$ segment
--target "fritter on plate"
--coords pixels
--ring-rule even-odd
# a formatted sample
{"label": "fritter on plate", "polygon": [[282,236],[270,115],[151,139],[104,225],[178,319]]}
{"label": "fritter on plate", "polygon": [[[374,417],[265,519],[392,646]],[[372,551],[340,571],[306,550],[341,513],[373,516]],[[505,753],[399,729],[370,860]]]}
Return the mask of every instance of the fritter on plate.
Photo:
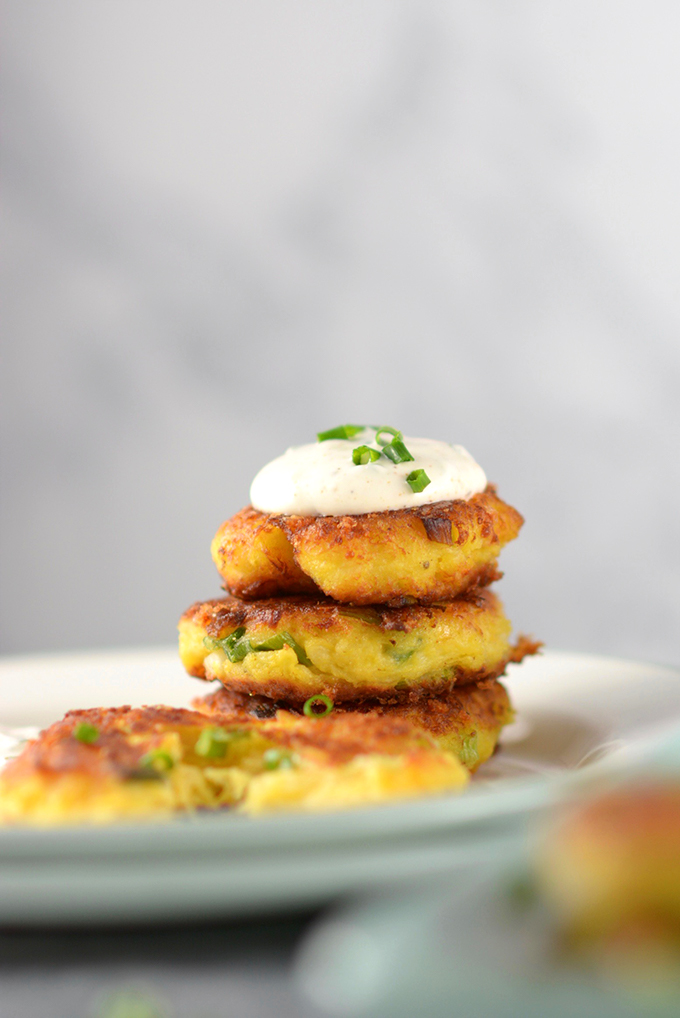
{"label": "fritter on plate", "polygon": [[212,556],[229,592],[247,600],[286,594],[322,592],[337,601],[356,605],[426,603],[452,599],[471,587],[486,585],[499,577],[496,560],[503,546],[516,537],[524,520],[518,512],[498,498],[492,486],[466,500],[437,502],[411,508],[344,516],[288,516],[265,514],[249,506],[221,525],[211,545]]}
{"label": "fritter on plate", "polygon": [[497,597],[486,589],[446,603],[392,608],[381,606],[350,608],[325,599],[296,596],[247,603],[232,597],[197,603],[188,609],[179,622],[181,660],[190,675],[210,680],[216,679],[231,689],[301,704],[312,694],[324,693],[334,700],[387,699],[415,690],[436,691],[501,675],[508,664],[537,649],[537,644],[522,639],[513,647],[510,643],[510,624]]}
{"label": "fritter on plate", "polygon": [[[408,722],[413,728],[435,739],[440,747],[454,754],[472,773],[491,756],[496,747],[501,730],[515,718],[506,689],[498,682],[491,680],[480,685],[475,684],[458,687],[434,697],[421,697],[398,701],[392,704],[367,700],[356,704],[338,704],[334,709],[334,716],[384,718]],[[278,701],[273,701],[261,696],[234,692],[222,687],[207,696],[195,699],[192,704],[197,710],[227,718],[235,724],[254,719],[284,719],[300,715],[300,709]]]}
{"label": "fritter on plate", "polygon": [[118,820],[165,818],[177,813],[233,807],[249,815],[285,809],[314,811],[377,803],[393,799],[461,790],[468,781],[468,772],[453,754],[442,750],[432,738],[400,718],[334,714],[322,718],[285,716],[268,722],[244,718],[234,725],[232,717],[161,706],[132,709],[128,707],[74,711],[46,730],[0,772],[0,822],[51,825],[73,823],[106,823]]}

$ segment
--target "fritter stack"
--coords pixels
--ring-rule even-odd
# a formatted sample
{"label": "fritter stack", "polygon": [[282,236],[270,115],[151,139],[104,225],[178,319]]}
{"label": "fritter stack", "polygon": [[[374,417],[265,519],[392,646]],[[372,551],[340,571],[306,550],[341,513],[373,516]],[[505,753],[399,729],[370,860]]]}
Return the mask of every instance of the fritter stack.
{"label": "fritter stack", "polygon": [[[194,702],[194,711],[165,706],[101,708],[70,712],[28,744],[0,773],[0,823],[105,823],[126,818],[156,818],[199,809],[234,808],[249,815],[284,809],[322,810],[463,789],[473,771],[493,754],[502,728],[514,716],[506,691],[498,680],[508,664],[536,651],[538,645],[525,637],[511,645],[509,622],[489,585],[498,577],[499,550],[518,534],[523,518],[489,487],[466,498],[417,504],[426,485],[442,493],[423,468],[409,473],[413,458],[395,429],[372,429],[394,436],[388,451],[359,446],[349,458],[343,440],[339,445],[340,466],[352,486],[382,478],[388,485],[407,482],[418,497],[404,508],[344,515],[276,515],[247,507],[221,526],[211,550],[229,595],[192,606],[180,620],[180,657],[191,676],[220,683],[219,689]],[[385,455],[397,473],[346,473]],[[474,461],[459,447],[449,447],[463,464]],[[316,493],[320,474],[312,469],[307,474]],[[363,428],[349,425],[347,429],[351,438]]]}
{"label": "fritter stack", "polygon": [[[346,802],[372,802],[386,797],[463,787],[470,773],[493,754],[501,730],[514,716],[506,691],[498,680],[508,664],[536,651],[538,644],[524,637],[510,644],[511,625],[489,584],[500,576],[496,565],[501,548],[519,533],[523,518],[490,487],[468,499],[351,516],[286,516],[263,513],[249,506],[220,526],[211,551],[229,596],[192,605],[180,620],[180,657],[190,675],[222,684],[216,692],[193,703],[196,709],[232,723],[293,725],[327,752],[342,727],[344,759],[388,758],[379,745],[387,732],[416,738],[421,748],[419,766],[408,787],[391,789],[383,774],[358,782]],[[294,805],[318,809],[324,797],[301,795],[268,801],[263,808]],[[442,752],[451,765],[432,783],[427,761],[441,760]],[[293,772],[296,761],[294,753],[285,766]]]}

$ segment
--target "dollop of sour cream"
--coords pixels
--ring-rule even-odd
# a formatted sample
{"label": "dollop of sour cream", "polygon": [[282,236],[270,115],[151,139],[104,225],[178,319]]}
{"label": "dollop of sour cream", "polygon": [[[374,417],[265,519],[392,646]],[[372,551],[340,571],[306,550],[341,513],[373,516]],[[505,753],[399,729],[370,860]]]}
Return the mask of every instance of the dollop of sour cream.
{"label": "dollop of sour cream", "polygon": [[[359,444],[375,446],[375,430],[367,429],[350,439],[333,439],[291,448],[262,468],[251,483],[250,496],[253,507],[265,513],[308,516],[351,515],[413,507],[444,500],[467,499],[485,489],[487,481],[484,471],[462,446],[429,439],[406,437],[402,440],[415,460],[396,464],[385,457],[363,465],[354,464],[351,453]],[[425,471],[431,483],[420,492],[414,492],[405,478],[418,468]]]}

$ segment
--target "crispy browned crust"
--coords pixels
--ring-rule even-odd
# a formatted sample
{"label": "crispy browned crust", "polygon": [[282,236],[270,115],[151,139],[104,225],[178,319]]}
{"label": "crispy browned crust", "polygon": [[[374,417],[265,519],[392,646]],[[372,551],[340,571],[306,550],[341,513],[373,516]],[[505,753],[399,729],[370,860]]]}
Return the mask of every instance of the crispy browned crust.
{"label": "crispy browned crust", "polygon": [[[8,763],[3,772],[4,777],[13,780],[32,772],[53,773],[79,773],[120,778],[135,776],[140,771],[140,759],[149,751],[150,742],[132,746],[129,741],[129,735],[147,736],[160,742],[164,734],[169,728],[205,726],[205,716],[195,711],[163,706],[152,706],[133,709],[128,706],[113,708],[99,708],[69,711],[62,719],[40,733],[39,739],[29,742],[20,755]],[[93,725],[100,731],[95,744],[87,744],[77,739],[74,733],[78,725],[84,722]]]}
{"label": "crispy browned crust", "polygon": [[[121,781],[150,776],[141,765],[142,758],[166,733],[186,728],[200,730],[212,726],[250,731],[278,746],[302,753],[324,765],[341,765],[360,755],[370,754],[405,755],[438,749],[430,735],[413,727],[406,716],[336,712],[325,718],[289,717],[283,723],[279,720],[260,720],[244,713],[237,719],[235,711],[198,712],[163,706],[136,708],[126,707],[73,711],[45,730],[5,767],[2,777],[6,786],[37,773],[53,777],[61,775],[84,775],[94,780],[109,778]],[[87,722],[97,727],[99,734],[95,744],[86,744],[75,738],[74,731],[80,722]],[[140,736],[143,741],[136,745],[130,745],[130,736]]]}
{"label": "crispy browned crust", "polygon": [[[402,699],[393,697],[391,701],[367,700],[352,704],[338,703],[332,712],[336,716],[350,714],[354,716],[363,715],[401,720],[438,738],[456,729],[474,724],[492,728],[508,722],[512,710],[507,692],[500,682],[490,680],[480,685],[468,685],[448,691],[436,697],[409,695]],[[268,699],[261,695],[238,692],[222,687],[206,696],[194,699],[193,704],[199,711],[222,716],[234,725],[254,719],[263,720],[274,718],[279,709],[302,715],[301,705]]]}
{"label": "crispy browned crust", "polygon": [[[414,695],[427,697],[444,693],[461,686],[477,684],[501,677],[504,673],[508,662],[507,660],[496,668],[473,670],[456,669],[451,678],[423,681],[417,687],[402,691],[367,685],[358,687],[348,682],[335,679],[332,685],[324,687],[323,694],[329,696],[337,703],[344,703],[349,708],[358,709],[358,705],[367,700],[379,703],[395,703]],[[299,687],[284,680],[260,683],[258,687],[270,699],[301,704],[304,700],[306,694],[301,695]],[[235,691],[248,694],[253,684],[247,680],[229,679],[229,687]]]}
{"label": "crispy browned crust", "polygon": [[[262,513],[251,506],[247,506],[221,525],[213,542],[213,554],[228,591],[246,600],[275,597],[280,594],[322,594],[315,582],[304,573],[295,560],[293,550],[280,525],[280,517]],[[262,550],[257,566],[251,566],[252,571],[242,572],[238,564],[243,556],[249,556],[254,545]]]}
{"label": "crispy browned crust", "polygon": [[483,611],[498,611],[498,603],[494,593],[484,589],[476,589],[453,601],[441,604],[413,604],[405,606],[373,605],[355,609],[338,603],[322,595],[313,597],[296,595],[250,601],[245,601],[233,596],[195,603],[181,616],[198,624],[213,638],[218,638],[238,627],[254,628],[260,626],[274,629],[285,628],[292,619],[317,631],[329,630],[339,625],[347,618],[356,618],[370,622],[387,631],[410,632],[430,622],[436,622],[443,614],[458,611],[465,614],[471,604]]}
{"label": "crispy browned crust", "polygon": [[498,510],[502,507],[518,530],[525,521],[517,511],[499,499],[493,486],[489,484],[485,491],[472,496],[469,500],[450,500],[426,504],[422,506],[347,516],[271,516],[272,521],[284,529],[292,541],[298,535],[311,531],[330,544],[346,543],[358,539],[373,539],[377,532],[388,535],[395,525],[417,521],[421,523],[430,541],[445,544],[464,544],[474,531],[488,543],[497,543]]}
{"label": "crispy browned crust", "polygon": [[525,657],[535,655],[542,649],[544,645],[542,641],[538,641],[534,638],[524,634],[520,634],[512,648],[512,652],[508,662],[516,663],[520,663]]}
{"label": "crispy browned crust", "polygon": [[295,752],[307,754],[310,750],[316,751],[326,765],[338,766],[348,762],[355,757],[369,754],[402,755],[435,750],[437,744],[423,732],[416,730],[405,718],[352,713],[333,713],[325,717],[311,719],[301,716],[285,726],[276,721],[262,722],[259,730],[263,736]]}
{"label": "crispy browned crust", "polygon": [[[292,593],[325,593],[339,601],[353,605],[428,603],[450,599],[471,588],[488,585],[501,576],[495,560],[503,545],[516,536],[524,521],[519,512],[499,499],[492,484],[485,491],[465,500],[442,501],[418,507],[356,515],[307,517],[265,514],[249,506],[221,525],[212,544],[213,557],[229,592],[247,600]],[[492,561],[479,561],[472,555],[447,574],[441,570],[395,579],[388,589],[377,587],[368,564],[377,547],[403,548],[404,543],[416,543],[425,558],[430,544],[486,547],[492,554]],[[346,559],[346,574],[321,590],[303,564],[313,556],[340,552],[339,560]],[[258,546],[259,560],[256,566],[243,551]]]}

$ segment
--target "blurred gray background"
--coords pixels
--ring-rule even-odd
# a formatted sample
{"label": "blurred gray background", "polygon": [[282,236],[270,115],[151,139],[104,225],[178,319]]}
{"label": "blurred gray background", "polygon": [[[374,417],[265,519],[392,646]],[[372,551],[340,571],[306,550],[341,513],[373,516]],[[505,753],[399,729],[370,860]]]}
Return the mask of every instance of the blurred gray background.
{"label": "blurred gray background", "polygon": [[192,601],[220,594],[208,544],[219,523],[247,502],[249,479],[266,460],[340,422],[371,420],[465,445],[528,521],[519,540],[504,553],[501,591],[515,625],[554,646],[680,663],[678,546],[680,347],[680,200],[680,7],[668,0],[394,2],[389,0],[6,0],[2,62],[5,296],[1,383],[0,647],[4,653],[172,642],[177,617]]}

